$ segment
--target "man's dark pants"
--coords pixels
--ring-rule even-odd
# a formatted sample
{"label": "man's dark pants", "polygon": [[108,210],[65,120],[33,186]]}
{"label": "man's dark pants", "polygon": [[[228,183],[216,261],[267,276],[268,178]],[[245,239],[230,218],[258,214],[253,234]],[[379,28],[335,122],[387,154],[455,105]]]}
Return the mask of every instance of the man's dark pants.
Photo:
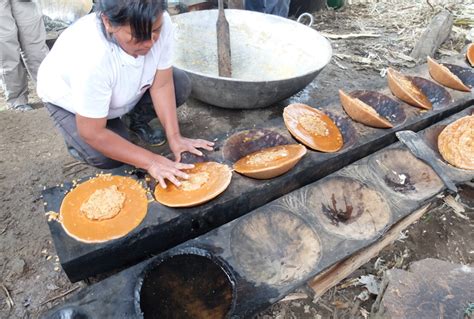
{"label": "man's dark pants", "polygon": [[[109,169],[121,166],[123,163],[116,161],[105,156],[87,144],[79,135],[76,124],[75,114],[53,104],[49,103],[44,103],[46,108],[48,109],[55,125],[63,136],[68,147],[73,149],[85,163],[98,168]],[[156,117],[156,113],[154,109],[149,91],[147,91],[132,110],[127,115],[131,121],[140,121],[147,123]],[[191,82],[189,78],[183,71],[173,68],[173,76],[175,91],[176,103],[177,107],[185,103],[191,92]],[[126,139],[130,140],[129,132],[126,126],[120,118],[116,118],[107,120],[106,128]]]}

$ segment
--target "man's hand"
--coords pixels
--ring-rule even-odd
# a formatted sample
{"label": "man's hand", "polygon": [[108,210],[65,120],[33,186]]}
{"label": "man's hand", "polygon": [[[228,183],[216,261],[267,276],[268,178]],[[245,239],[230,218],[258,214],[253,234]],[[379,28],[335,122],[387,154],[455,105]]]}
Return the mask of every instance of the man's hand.
{"label": "man's hand", "polygon": [[162,156],[157,155],[153,160],[149,166],[147,170],[150,175],[156,179],[157,179],[162,188],[166,188],[166,184],[165,179],[167,179],[172,183],[178,187],[180,186],[180,182],[177,177],[184,179],[188,179],[190,177],[188,175],[180,170],[186,169],[190,169],[195,166],[191,164],[183,164],[178,162],[174,162]]}
{"label": "man's hand", "polygon": [[209,151],[213,150],[214,143],[206,140],[200,139],[193,139],[187,138],[180,136],[175,136],[170,138],[169,139],[169,144],[170,148],[173,153],[175,158],[175,162],[180,162],[181,158],[181,153],[185,152],[189,152],[202,157],[203,153],[197,148],[201,148]]}

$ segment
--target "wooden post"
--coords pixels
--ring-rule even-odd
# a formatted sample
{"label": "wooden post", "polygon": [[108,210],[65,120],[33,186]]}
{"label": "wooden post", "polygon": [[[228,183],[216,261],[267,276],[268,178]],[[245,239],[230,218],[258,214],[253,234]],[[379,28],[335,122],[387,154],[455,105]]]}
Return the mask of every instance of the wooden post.
{"label": "wooden post", "polygon": [[445,10],[439,13],[433,17],[430,23],[419,39],[410,55],[413,58],[418,62],[425,62],[427,56],[433,57],[434,53],[438,50],[441,45],[448,37],[451,31],[453,23],[453,17],[451,13]]}

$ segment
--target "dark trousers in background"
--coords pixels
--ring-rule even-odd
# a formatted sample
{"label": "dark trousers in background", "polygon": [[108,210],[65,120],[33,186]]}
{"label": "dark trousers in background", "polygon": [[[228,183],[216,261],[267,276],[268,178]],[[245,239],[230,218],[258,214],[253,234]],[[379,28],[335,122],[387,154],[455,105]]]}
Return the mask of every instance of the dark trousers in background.
{"label": "dark trousers in background", "polygon": [[[56,126],[62,135],[68,148],[72,148],[84,162],[92,166],[104,169],[109,169],[121,166],[123,163],[116,161],[105,156],[87,144],[79,135],[76,124],[75,114],[72,113],[60,107],[50,103],[44,103],[49,112]],[[138,121],[142,121],[147,123],[156,117],[156,113],[154,109],[149,91],[147,91],[132,110],[127,115],[129,118],[130,122]],[[184,104],[191,92],[191,83],[189,78],[184,71],[173,68],[173,77],[175,90],[176,104],[178,106]],[[107,120],[107,128],[124,138],[130,140],[128,128],[120,118]]]}
{"label": "dark trousers in background", "polygon": [[260,12],[270,14],[281,16],[287,18],[288,16],[290,4],[290,0],[245,0],[245,9],[247,10]]}

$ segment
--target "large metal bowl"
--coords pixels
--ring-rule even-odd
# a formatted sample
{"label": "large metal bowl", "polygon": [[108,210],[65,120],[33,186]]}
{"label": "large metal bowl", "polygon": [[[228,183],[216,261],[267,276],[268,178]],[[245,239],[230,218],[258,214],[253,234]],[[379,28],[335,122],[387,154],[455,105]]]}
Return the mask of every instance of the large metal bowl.
{"label": "large metal bowl", "polygon": [[72,23],[81,17],[91,12],[93,5],[93,0],[35,0],[39,4],[43,14],[48,17],[52,20],[59,20],[68,24]]}
{"label": "large metal bowl", "polygon": [[174,16],[175,32],[174,66],[185,71],[192,79],[193,89],[192,93],[195,98],[210,104],[226,108],[245,109],[264,107],[291,96],[309,84],[330,61],[332,52],[329,42],[315,30],[296,22],[277,16],[242,10],[225,10],[230,29],[233,78],[218,77],[216,28],[217,10],[191,12]]}

